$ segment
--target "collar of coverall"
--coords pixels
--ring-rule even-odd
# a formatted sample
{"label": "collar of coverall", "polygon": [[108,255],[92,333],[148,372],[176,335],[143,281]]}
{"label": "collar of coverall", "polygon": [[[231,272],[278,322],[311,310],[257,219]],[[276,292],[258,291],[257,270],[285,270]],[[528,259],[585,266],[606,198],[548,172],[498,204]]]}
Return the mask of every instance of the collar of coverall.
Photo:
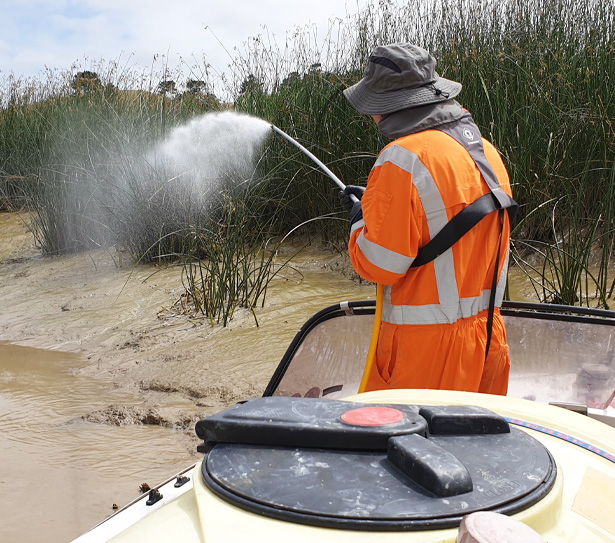
{"label": "collar of coverall", "polygon": [[406,109],[401,110],[385,115],[378,125],[380,132],[387,138],[394,139],[425,130],[460,119],[466,112],[458,102],[454,100],[448,100],[444,102]]}

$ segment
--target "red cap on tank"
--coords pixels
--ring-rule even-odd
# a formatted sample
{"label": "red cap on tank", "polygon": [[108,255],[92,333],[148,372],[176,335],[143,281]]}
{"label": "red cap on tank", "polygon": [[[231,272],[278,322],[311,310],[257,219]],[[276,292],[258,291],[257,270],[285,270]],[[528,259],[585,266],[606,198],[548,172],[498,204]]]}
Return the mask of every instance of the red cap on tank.
{"label": "red cap on tank", "polygon": [[341,421],[349,425],[360,426],[383,426],[397,423],[403,420],[405,416],[403,412],[397,409],[386,407],[381,407],[375,406],[373,407],[363,407],[347,411],[341,415]]}

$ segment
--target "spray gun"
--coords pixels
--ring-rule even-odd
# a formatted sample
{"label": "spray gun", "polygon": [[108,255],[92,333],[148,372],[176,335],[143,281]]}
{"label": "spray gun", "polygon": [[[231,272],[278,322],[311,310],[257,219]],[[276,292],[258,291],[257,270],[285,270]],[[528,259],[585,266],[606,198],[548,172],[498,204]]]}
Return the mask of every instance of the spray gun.
{"label": "spray gun", "polygon": [[[383,285],[377,284],[377,296],[374,325],[365,367],[358,391],[360,393],[365,391],[369,377],[375,358],[377,344],[379,335],[382,316],[384,289]],[[323,163],[308,150],[298,142],[275,125],[271,124],[271,128],[280,135],[298,148],[316,163],[339,187],[343,191],[346,187],[342,181]],[[358,198],[351,194],[350,197],[352,202],[357,202]]]}
{"label": "spray gun", "polygon": [[[271,128],[280,135],[298,148],[317,164],[339,187],[343,191],[346,187],[342,181],[322,162],[306,148],[286,133],[274,125],[272,123]],[[358,200],[355,195],[350,195],[350,197],[353,202],[357,202]]]}

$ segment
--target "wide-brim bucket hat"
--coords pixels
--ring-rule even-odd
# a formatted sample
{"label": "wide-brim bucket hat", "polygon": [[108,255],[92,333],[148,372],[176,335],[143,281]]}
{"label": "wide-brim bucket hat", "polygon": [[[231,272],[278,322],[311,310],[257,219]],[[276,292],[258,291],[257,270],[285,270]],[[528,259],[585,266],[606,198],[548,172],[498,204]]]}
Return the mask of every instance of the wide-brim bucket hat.
{"label": "wide-brim bucket hat", "polygon": [[410,44],[402,43],[376,47],[369,58],[362,80],[342,92],[356,110],[365,114],[386,114],[400,110],[449,100],[458,95],[462,88],[461,84],[439,76],[435,69],[436,61],[432,55],[420,47]]}

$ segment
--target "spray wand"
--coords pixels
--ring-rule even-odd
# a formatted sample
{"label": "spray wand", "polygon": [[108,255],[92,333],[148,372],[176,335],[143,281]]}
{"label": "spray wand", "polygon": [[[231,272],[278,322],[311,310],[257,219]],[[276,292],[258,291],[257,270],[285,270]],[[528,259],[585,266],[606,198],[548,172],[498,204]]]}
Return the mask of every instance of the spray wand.
{"label": "spray wand", "polygon": [[[271,128],[280,135],[291,143],[297,147],[316,163],[338,186],[343,191],[346,187],[342,181],[322,162],[306,148],[286,133],[274,125],[272,123]],[[359,201],[354,195],[350,195],[353,202]]]}
{"label": "spray wand", "polygon": [[[369,378],[375,357],[376,350],[380,329],[382,313],[384,290],[383,285],[377,284],[377,294],[375,318],[371,341],[364,371],[358,392],[364,392]],[[271,123],[272,129],[285,139],[297,147],[318,165],[338,186],[343,191],[346,187],[342,181],[322,162],[306,148],[286,133]],[[352,201],[357,203],[358,200],[355,195],[349,195]]]}

